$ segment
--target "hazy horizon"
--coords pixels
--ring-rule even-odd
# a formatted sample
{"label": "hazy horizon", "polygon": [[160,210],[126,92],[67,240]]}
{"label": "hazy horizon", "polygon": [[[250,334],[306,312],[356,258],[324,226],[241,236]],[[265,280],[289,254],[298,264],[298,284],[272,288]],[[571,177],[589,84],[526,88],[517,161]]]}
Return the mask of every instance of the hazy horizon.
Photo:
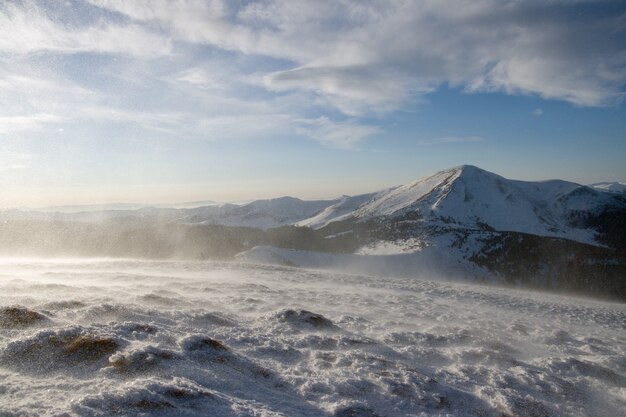
{"label": "hazy horizon", "polygon": [[[85,199],[61,200],[57,203],[50,202],[49,204],[42,203],[38,205],[0,206],[2,210],[23,209],[42,210],[60,208],[87,207],[94,207],[94,209],[101,207],[112,206],[135,208],[152,205],[158,206],[195,205],[214,204],[243,204],[258,200],[262,200],[275,199],[285,197],[291,197],[303,200],[333,200],[346,195],[352,196],[362,194],[372,193],[397,186],[404,185],[401,183],[393,183],[378,188],[362,189],[351,192],[347,191],[347,186],[339,188],[339,190],[346,190],[346,192],[338,192],[333,194],[322,191],[318,194],[307,194],[295,189],[292,194],[283,193],[285,194],[268,195],[251,192],[246,199],[243,194],[237,198],[227,199],[208,198],[186,199],[182,197],[177,200],[165,200],[161,199],[151,200],[143,200],[131,197],[124,200],[101,200]],[[536,181],[563,180],[567,181],[569,180],[561,178],[544,178]],[[405,182],[404,184],[427,177],[426,175]],[[596,183],[611,182],[618,182],[626,184],[626,182],[618,181],[599,181]],[[506,178],[508,179],[526,181],[534,181],[518,178]],[[584,185],[594,185],[592,184],[584,184],[578,183]],[[434,171],[428,174],[435,174]],[[577,183],[576,181],[568,181],[571,182]],[[441,169],[437,171],[442,171],[445,169]]]}

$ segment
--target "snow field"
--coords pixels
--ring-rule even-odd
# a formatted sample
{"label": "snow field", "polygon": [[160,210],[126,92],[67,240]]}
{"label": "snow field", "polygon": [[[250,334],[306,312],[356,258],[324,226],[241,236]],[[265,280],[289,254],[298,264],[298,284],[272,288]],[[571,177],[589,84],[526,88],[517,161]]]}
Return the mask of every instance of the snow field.
{"label": "snow field", "polygon": [[233,263],[84,260],[49,261],[35,260],[9,260],[1,262],[0,285],[0,416],[107,416],[111,415],[182,416],[602,416],[623,415],[626,408],[626,305],[531,292],[412,279],[388,278]]}

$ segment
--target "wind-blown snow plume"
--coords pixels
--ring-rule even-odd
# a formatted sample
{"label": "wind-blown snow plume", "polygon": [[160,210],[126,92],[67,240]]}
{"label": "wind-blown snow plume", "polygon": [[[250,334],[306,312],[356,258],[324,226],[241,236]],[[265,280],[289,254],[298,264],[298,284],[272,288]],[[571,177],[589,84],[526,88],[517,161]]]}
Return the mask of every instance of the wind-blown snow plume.
{"label": "wind-blown snow plume", "polygon": [[519,291],[406,279],[346,275],[284,268],[201,262],[75,261],[4,261],[0,278],[0,414],[101,416],[120,415],[248,416],[407,417],[422,413],[432,416],[558,416],[619,415],[624,408],[626,311],[623,305]]}

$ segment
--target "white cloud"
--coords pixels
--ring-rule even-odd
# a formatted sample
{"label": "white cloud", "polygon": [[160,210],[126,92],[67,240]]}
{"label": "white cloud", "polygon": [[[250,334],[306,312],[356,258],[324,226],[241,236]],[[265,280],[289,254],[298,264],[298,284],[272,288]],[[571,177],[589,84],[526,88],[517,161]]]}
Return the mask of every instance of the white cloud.
{"label": "white cloud", "polygon": [[[0,70],[0,108],[3,114],[0,118],[0,135],[23,135],[29,132],[53,132],[71,135],[71,126],[90,126],[127,127],[144,130],[148,133],[159,133],[176,137],[200,137],[212,140],[239,138],[257,138],[265,135],[283,133],[290,130],[294,133],[291,121],[294,117],[293,112],[298,110],[288,95],[272,100],[255,100],[236,97],[225,82],[221,84],[211,77],[216,77],[215,67],[192,68],[164,78],[151,71],[151,67],[141,65],[132,69],[132,77],[124,73],[119,75],[126,88],[117,88],[111,93],[108,86],[121,80],[103,78],[103,90],[86,89],[67,79],[60,78],[54,70],[19,62],[7,62],[4,70]],[[166,104],[155,104],[142,96],[150,83],[156,83],[158,97]],[[133,102],[139,102],[142,106],[129,106]]]}
{"label": "white cloud", "polygon": [[[273,90],[303,89],[313,91],[347,114],[392,110],[401,107],[409,95],[429,92],[443,83],[466,87],[466,92],[498,91],[510,94],[536,94],[545,98],[563,100],[580,105],[593,106],[612,104],[623,97],[622,87],[626,80],[626,31],[624,23],[626,12],[619,2],[603,1],[604,8],[593,1],[479,0],[425,0],[421,1],[377,0],[366,2],[345,0],[312,2],[304,0],[251,2],[241,6],[229,1],[153,1],[91,0],[94,4],[122,13],[139,22],[158,23],[178,39],[211,45],[248,54],[257,54],[293,60],[293,69],[268,74],[265,85]],[[585,14],[579,17],[580,8],[584,8]]]}
{"label": "white cloud", "polygon": [[204,90],[216,90],[225,91],[234,83],[243,76],[239,70],[228,63],[216,60],[199,66],[191,67],[171,76],[163,78],[164,80],[182,83],[192,87]]}
{"label": "white cloud", "polygon": [[176,80],[188,83],[192,85],[196,86],[200,88],[210,88],[218,85],[218,81],[207,72],[197,68],[193,68],[188,70],[187,70],[175,77]]}
{"label": "white cloud", "polygon": [[371,111],[382,112],[389,112],[402,106],[409,98],[410,94],[418,92],[424,94],[434,90],[433,86],[413,84],[407,77],[393,73],[385,75],[386,68],[379,69],[367,66],[355,67],[300,67],[292,70],[276,72],[265,77],[264,84],[268,89],[275,91],[289,91],[294,89],[313,90],[322,97],[324,101],[350,116],[357,116]]}
{"label": "white cloud", "polygon": [[297,123],[296,130],[300,134],[317,140],[328,146],[343,149],[351,149],[359,142],[364,139],[382,132],[381,129],[375,126],[360,124],[354,120],[335,121],[323,116],[315,119],[302,119],[294,121]]}
{"label": "white cloud", "polygon": [[[621,101],[626,80],[626,11],[615,1],[594,1],[442,0],[323,0],[312,2],[307,0],[234,2],[223,0],[89,0],[68,20],[46,2],[11,2],[0,5],[0,109],[7,120],[2,132],[36,130],[46,125],[86,121],[115,122],[166,133],[213,137],[258,136],[269,133],[301,134],[333,147],[350,148],[365,138],[382,132],[369,118],[402,109],[444,85],[460,88],[468,93],[491,92],[530,94],[586,106],[610,105]],[[72,54],[86,54],[85,62],[99,54],[98,67],[72,68]],[[432,139],[433,143],[471,142],[473,137]],[[587,13],[577,16],[582,6]]]}
{"label": "white cloud", "polygon": [[12,171],[17,170],[27,169],[31,164],[32,160],[34,159],[34,155],[20,152],[2,150],[0,153],[0,172]]}
{"label": "white cloud", "polygon": [[46,16],[45,12],[33,2],[27,2],[25,7],[21,7],[17,4],[9,3],[0,6],[0,53],[23,54],[42,52],[72,53],[85,52],[123,54],[141,57],[156,57],[171,54],[172,48],[170,39],[148,30],[142,26],[134,24],[119,24],[103,21],[87,27],[71,27],[59,23]]}
{"label": "white cloud", "polygon": [[22,133],[32,131],[44,131],[55,124],[57,130],[61,124],[70,122],[74,119],[87,107],[98,101],[98,96],[92,92],[66,80],[60,79],[46,67],[28,65],[18,61],[10,61],[4,62],[0,61],[3,65],[0,69],[0,110],[3,114],[0,118],[0,134],[7,134]]}
{"label": "white cloud", "polygon": [[538,116],[542,116],[543,114],[544,113],[542,108],[537,108],[532,111],[532,113],[533,115]]}
{"label": "white cloud", "polygon": [[33,114],[12,116],[0,116],[0,134],[12,133],[16,132],[40,129],[46,125],[60,122],[60,117],[50,114],[42,113]]}

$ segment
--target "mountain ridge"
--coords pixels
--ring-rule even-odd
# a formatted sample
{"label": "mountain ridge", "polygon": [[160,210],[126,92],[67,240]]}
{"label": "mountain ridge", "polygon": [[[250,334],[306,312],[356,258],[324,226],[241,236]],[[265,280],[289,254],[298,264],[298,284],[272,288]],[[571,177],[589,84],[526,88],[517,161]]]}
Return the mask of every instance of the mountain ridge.
{"label": "mountain ridge", "polygon": [[[341,217],[320,219],[318,214],[317,223],[325,225],[351,217],[362,221],[378,218],[396,219],[408,216],[415,220],[427,221],[436,224],[454,225],[471,229],[484,228],[562,238],[598,245],[594,231],[584,227],[578,227],[571,221],[582,211],[595,214],[610,206],[626,207],[623,201],[616,200],[615,196],[593,190],[582,185],[560,180],[552,180],[537,182],[511,180],[470,165],[464,165],[442,171],[407,184],[374,193],[372,198],[350,213],[342,213]],[[312,223],[304,220],[299,225],[308,225]]]}
{"label": "mountain ridge", "polygon": [[403,185],[392,187],[375,192],[326,200],[304,200],[288,196],[258,200],[243,204],[224,203],[185,208],[150,206],[114,209],[92,210],[79,211],[75,205],[70,212],[51,212],[49,208],[45,210],[8,210],[0,213],[0,220],[35,219],[53,221],[81,221],[94,222],[118,218],[137,218],[197,225],[217,225],[268,229],[285,226],[309,227],[315,229],[325,228],[331,223],[349,220],[366,222],[378,219],[389,221],[419,221],[446,228],[483,229],[524,233],[548,237],[562,238],[594,245],[604,245],[598,238],[598,232],[581,218],[592,216],[606,210],[626,208],[626,199],[618,193],[611,193],[575,183],[561,180],[533,181],[511,180],[472,165],[460,165],[421,178]]}
{"label": "mountain ridge", "polygon": [[70,213],[49,213],[13,211],[0,212],[0,254],[11,256],[101,256],[161,259],[231,259],[256,263],[278,263],[309,268],[337,269],[382,275],[456,279],[564,291],[626,300],[626,195],[608,192],[561,180],[535,182],[511,180],[473,166],[464,165],[435,173],[407,184],[372,193],[329,200],[302,200],[291,197],[261,200],[239,205],[227,204],[186,209],[146,207],[134,210]]}

